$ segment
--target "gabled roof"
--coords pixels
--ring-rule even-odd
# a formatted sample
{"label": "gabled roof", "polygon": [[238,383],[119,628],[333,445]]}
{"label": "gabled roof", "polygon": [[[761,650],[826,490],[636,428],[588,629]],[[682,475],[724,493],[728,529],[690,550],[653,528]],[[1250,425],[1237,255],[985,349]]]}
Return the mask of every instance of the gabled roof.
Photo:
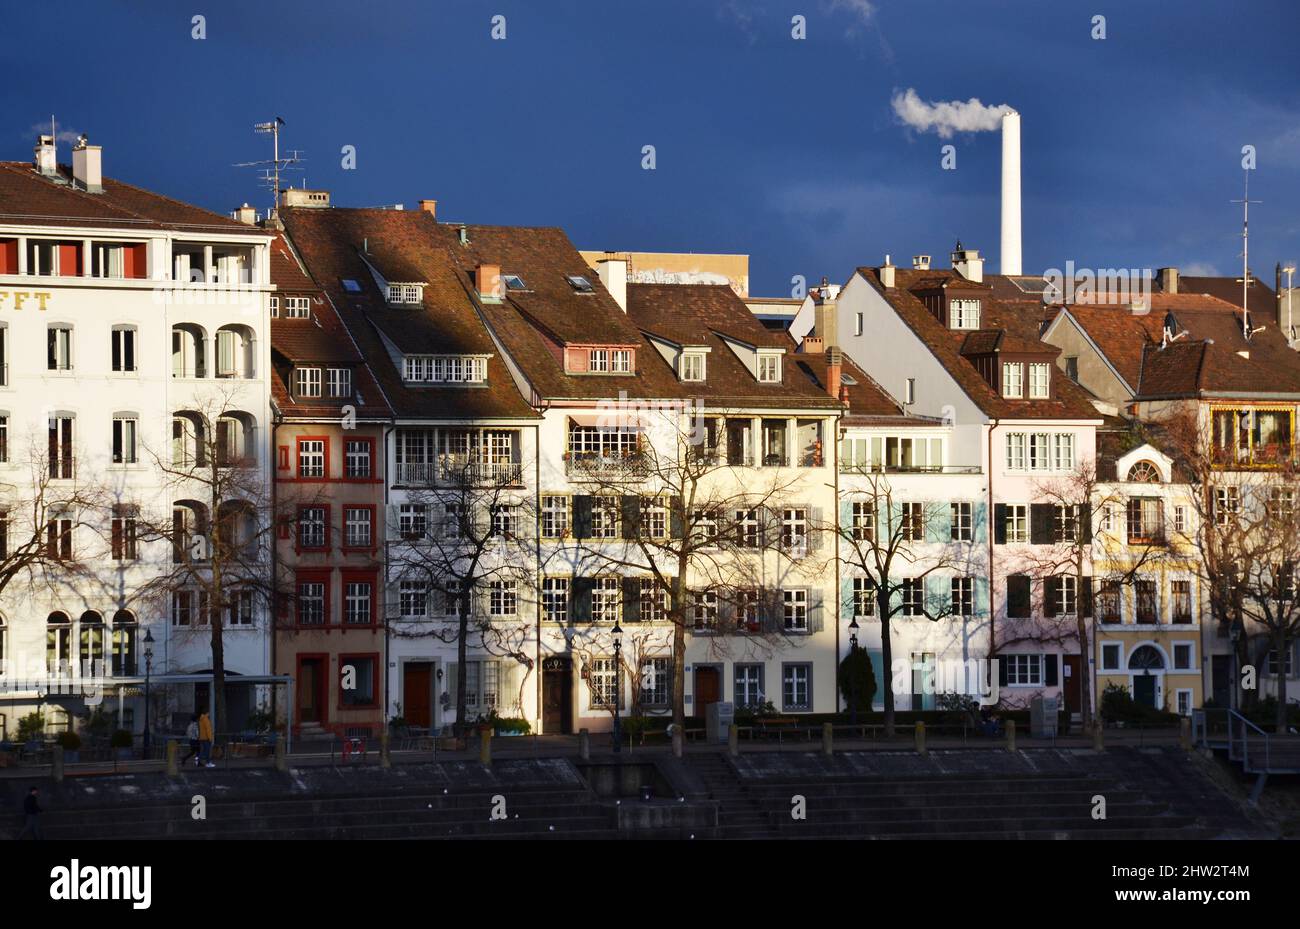
{"label": "gabled roof", "polygon": [[956,271],[895,269],[895,287],[884,288],[876,268],[858,267],[855,273],[880,294],[950,374],[966,394],[987,416],[1005,419],[1075,419],[1094,420],[1100,417],[1085,392],[1058,371],[1053,374],[1054,396],[1047,399],[1005,398],[988,383],[963,351],[970,331],[948,329],[930,312],[913,291],[938,287],[942,279],[957,280],[952,286],[969,286],[986,289],[987,295],[982,298],[981,323],[985,330],[1003,330],[997,345],[1001,350],[1049,355],[1059,354],[1059,349],[1041,341],[1040,334],[1046,314],[1041,301],[1007,301],[994,298],[991,285],[966,281]]}
{"label": "gabled roof", "polygon": [[71,168],[59,166],[61,182],[40,175],[29,162],[0,162],[0,223],[77,227],[108,227],[142,230],[169,230],[185,232],[218,232],[222,234],[262,235],[264,231],[216,213],[107,177],[102,178],[102,193],[91,193],[71,187]]}
{"label": "gabled roof", "polygon": [[[1242,283],[1239,277],[1193,276],[1179,276],[1178,295],[1209,295],[1239,307],[1242,303]],[[1252,277],[1247,293],[1248,307],[1257,325],[1266,320],[1275,322],[1277,309],[1275,292],[1260,280]]]}

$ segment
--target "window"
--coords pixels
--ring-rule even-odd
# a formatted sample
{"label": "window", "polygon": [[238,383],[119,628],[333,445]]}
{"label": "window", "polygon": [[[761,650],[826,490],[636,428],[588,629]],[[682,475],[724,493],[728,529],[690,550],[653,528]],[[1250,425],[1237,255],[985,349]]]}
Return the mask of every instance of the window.
{"label": "window", "polygon": [[1028,435],[1029,465],[1030,470],[1046,470],[1050,467],[1051,437],[1047,434],[1036,433]]}
{"label": "window", "polygon": [[[361,707],[374,706],[377,702],[377,691],[376,658],[372,656],[340,656],[339,662],[341,703],[345,707]],[[347,683],[353,685],[348,688]]]}
{"label": "window", "polygon": [[951,329],[980,329],[980,317],[981,301],[976,299],[953,299],[950,304],[950,313]]}
{"label": "window", "polygon": [[1022,433],[1011,433],[1006,436],[1006,470],[1016,471],[1025,470],[1026,466],[1026,435]]}
{"label": "window", "polygon": [[1188,530],[1188,509],[1186,505],[1175,505],[1174,510],[1174,532],[1186,534]]}
{"label": "window", "polygon": [[173,626],[190,626],[193,622],[194,592],[187,590],[173,590],[171,601],[171,622]]}
{"label": "window", "polygon": [[763,683],[764,665],[749,663],[744,664],[738,663],[734,665],[734,702],[737,708],[757,708],[762,706],[765,701]]}
{"label": "window", "polygon": [[757,361],[758,382],[765,383],[777,383],[781,381],[781,361],[780,356],[773,354],[759,354]]}
{"label": "window", "polygon": [[449,618],[459,619],[464,611],[467,604],[462,600],[461,584],[459,580],[452,579],[445,581],[442,585],[443,615]]}
{"label": "window", "polygon": [[917,617],[925,615],[924,589],[924,578],[903,578],[900,585],[901,603],[901,615],[908,617]]}
{"label": "window", "polygon": [[1067,356],[1065,359],[1065,372],[1067,377],[1073,382],[1078,383],[1079,379],[1078,360],[1078,356]]}
{"label": "window", "polygon": [[974,577],[953,577],[951,581],[951,607],[953,616],[968,617],[974,615]]}
{"label": "window", "polygon": [[1160,483],[1160,473],[1157,467],[1150,461],[1143,460],[1136,463],[1130,468],[1126,480],[1131,483]]}
{"label": "window", "polygon": [[1157,624],[1159,620],[1157,592],[1156,582],[1148,580],[1138,580],[1134,582],[1136,598],[1136,622],[1142,624]]}
{"label": "window", "polygon": [[0,414],[0,463],[6,463],[9,459],[8,449],[9,427],[9,418],[7,414]]}
{"label": "window", "polygon": [[47,369],[53,371],[67,371],[72,369],[72,362],[71,355],[72,345],[71,341],[72,333],[71,327],[63,326],[50,326],[47,330]]}
{"label": "window", "polygon": [[758,508],[736,511],[735,518],[737,543],[740,547],[749,548],[757,548],[761,545],[762,535],[761,512]]}
{"label": "window", "polygon": [[501,504],[490,507],[491,527],[491,535],[497,537],[509,540],[516,539],[519,530],[520,506],[512,504]]}
{"label": "window", "polygon": [[103,666],[105,638],[105,628],[102,616],[94,611],[87,611],[81,615],[79,622],[79,657],[82,667],[92,671]]}
{"label": "window", "polygon": [[1171,621],[1176,624],[1191,624],[1192,618],[1191,582],[1187,580],[1173,580],[1171,584]]}
{"label": "window", "polygon": [[113,329],[111,335],[111,363],[112,371],[120,373],[136,372],[136,331],[134,327],[120,326]]}
{"label": "window", "polygon": [[513,580],[492,580],[489,586],[489,615],[494,618],[514,617],[517,613],[518,596],[517,591],[517,582]]}
{"label": "window", "polygon": [[1102,645],[1101,653],[1102,655],[1102,671],[1116,671],[1120,670],[1121,662],[1121,645],[1117,643],[1106,643]]}
{"label": "window", "polygon": [[668,506],[655,498],[642,498],[639,502],[639,535],[644,538],[661,539],[666,538],[668,534]]}
{"label": "window", "polygon": [[1182,716],[1190,716],[1192,711],[1192,690],[1188,689],[1178,689],[1176,692],[1176,702],[1178,714]]}
{"label": "window", "polygon": [[325,478],[325,439],[298,439],[298,478]]}
{"label": "window", "polygon": [[352,394],[352,372],[350,368],[326,368],[326,375],[327,395],[331,398],[349,398]]}
{"label": "window", "polygon": [[592,622],[604,622],[613,623],[617,621],[619,617],[621,604],[621,593],[620,578],[613,576],[603,576],[595,579],[592,591]]}
{"label": "window", "polygon": [[668,592],[655,577],[641,577],[638,582],[639,592],[639,608],[638,615],[641,622],[662,622],[667,618],[668,608]]}
{"label": "window", "polygon": [[782,512],[782,547],[788,551],[799,553],[806,550],[808,539],[808,510],[801,508],[785,508]]}
{"label": "window", "polygon": [[1058,543],[1075,543],[1078,539],[1078,528],[1080,520],[1079,507],[1075,505],[1055,504],[1053,508],[1053,542]]}
{"label": "window", "polygon": [[345,546],[349,548],[370,548],[372,544],[372,525],[373,513],[370,507],[352,507],[348,506],[344,508],[345,526]]}
{"label": "window", "polygon": [[1023,504],[1010,504],[1005,506],[1005,528],[1006,540],[1007,544],[1025,543],[1029,542],[1028,506]]}
{"label": "window", "polygon": [[864,314],[860,312],[855,314],[854,329],[854,334],[857,336],[862,336],[864,329]]}
{"label": "window", "polygon": [[354,279],[340,279],[341,284],[346,293],[360,293],[362,290],[360,283]]}
{"label": "window", "polygon": [[[1275,677],[1278,672],[1278,666],[1277,653],[1275,649],[1270,649],[1267,654],[1266,659],[1266,675]],[[1284,654],[1284,677],[1290,677],[1294,676],[1292,656],[1293,648],[1288,648]]]}
{"label": "window", "polygon": [[563,623],[568,621],[569,605],[569,593],[570,583],[568,578],[562,577],[545,577],[542,582],[542,600],[544,615],[547,621]]}
{"label": "window", "polygon": [[[5,559],[9,557],[9,513],[7,509],[0,508],[0,559]],[[0,654],[0,658],[4,657]]]}
{"label": "window", "polygon": [[317,398],[321,396],[321,369],[316,367],[301,367],[295,369],[296,379],[296,395],[301,398]]}
{"label": "window", "polygon": [[1173,644],[1173,664],[1174,670],[1192,670],[1193,666],[1192,659],[1192,648],[1191,644]]}
{"label": "window", "polygon": [[853,604],[854,618],[859,619],[874,617],[876,609],[876,599],[878,591],[873,579],[866,577],[853,577]]}
{"label": "window", "polygon": [[556,539],[563,538],[569,531],[569,498],[565,496],[542,496],[541,501],[541,533],[543,537]]}
{"label": "window", "polygon": [[73,556],[73,537],[74,531],[73,518],[65,511],[55,511],[49,517],[46,524],[46,554],[48,558],[55,560],[70,560]]}
{"label": "window", "polygon": [[786,711],[799,710],[810,710],[812,706],[812,664],[784,664],[782,670],[782,709]]}
{"label": "window", "polygon": [[371,477],[372,473],[373,441],[367,439],[350,439],[345,441],[345,477],[352,479],[363,479]]}
{"label": "window", "polygon": [[1007,682],[1009,686],[1042,686],[1043,680],[1042,668],[1043,664],[1042,655],[1036,654],[1015,654],[1013,655],[1002,655],[998,658],[1005,664],[1007,671]]}
{"label": "window", "polygon": [[1163,537],[1163,501],[1157,498],[1134,497],[1127,500],[1127,536],[1129,544],[1143,544],[1157,542]]}
{"label": "window", "polygon": [[916,394],[915,387],[916,383],[915,378],[906,378],[904,388],[904,403],[909,405],[916,403]]}
{"label": "window", "polygon": [[693,530],[693,537],[705,544],[715,544],[719,536],[719,512],[711,508],[697,508],[692,512]]}
{"label": "window", "polygon": [[399,505],[398,513],[399,533],[402,538],[406,540],[422,539],[427,533],[427,507],[423,504],[404,503]]}
{"label": "window", "polygon": [[479,356],[437,356],[414,355],[403,358],[403,378],[410,382],[457,383],[479,383],[487,381],[487,359]]}
{"label": "window", "polygon": [[111,543],[112,559],[116,561],[134,561],[137,557],[138,507],[128,504],[115,504],[112,509],[111,530]]}
{"label": "window", "polygon": [[617,497],[607,496],[592,497],[591,516],[591,537],[597,539],[610,539],[617,538],[619,534],[619,501]]}
{"label": "window", "polygon": [[451,540],[464,539],[469,535],[470,529],[469,521],[470,513],[469,503],[444,502],[441,507],[442,511],[442,517],[440,527],[440,537]]}
{"label": "window", "polygon": [[227,606],[225,621],[227,626],[252,626],[254,617],[254,591],[247,589],[237,589],[231,595]]}
{"label": "window", "polygon": [[809,590],[801,588],[783,590],[784,627],[786,632],[809,632]]}
{"label": "window", "polygon": [[1214,488],[1213,509],[1217,525],[1225,526],[1240,513],[1240,492],[1238,487],[1234,486]]}
{"label": "window", "polygon": [[399,611],[402,619],[424,619],[428,613],[428,583],[422,580],[404,580],[399,583]]}
{"label": "window", "polygon": [[924,541],[925,533],[925,516],[923,504],[915,502],[906,502],[901,504],[900,524],[901,540],[911,542],[919,542]]}
{"label": "window", "polygon": [[344,582],[345,604],[344,619],[345,623],[351,625],[368,625],[372,624],[373,585],[371,581],[349,580]]}
{"label": "window", "polygon": [[305,296],[285,296],[284,301],[286,318],[308,318],[310,315],[310,298]]}
{"label": "window", "polygon": [[701,353],[689,352],[682,355],[681,364],[681,381],[705,381],[705,356]]}
{"label": "window", "polygon": [[874,541],[875,533],[876,514],[873,501],[852,503],[852,522],[851,527],[853,541]]}
{"label": "window", "polygon": [[613,658],[593,658],[589,669],[590,709],[610,709],[614,707],[616,696],[616,682],[619,671]]}
{"label": "window", "polygon": [[299,525],[298,540],[299,548],[305,550],[322,550],[326,548],[326,540],[328,516],[328,508],[323,506],[302,507],[299,511]]}
{"label": "window", "polygon": [[1078,604],[1078,578],[1072,574],[1044,578],[1045,611],[1047,616],[1070,616],[1077,614]]}
{"label": "window", "polygon": [[595,290],[589,280],[585,276],[571,275],[566,275],[565,278],[573,289],[580,293],[591,293]]}
{"label": "window", "polygon": [[718,627],[718,598],[716,592],[704,590],[691,591],[691,605],[695,631],[715,632]]}
{"label": "window", "polygon": [[1006,437],[1006,466],[1008,471],[1021,471],[1025,470],[1042,471],[1048,470],[1067,471],[1073,470],[1075,458],[1075,436],[1070,433],[1009,433]]}
{"label": "window", "polygon": [[1029,368],[1029,396],[1033,399],[1044,399],[1050,397],[1050,365],[1046,363],[1030,363]]}
{"label": "window", "polygon": [[588,355],[588,371],[603,373],[609,371],[609,354],[608,350],[602,349],[591,349]]}
{"label": "window", "polygon": [[1018,398],[1023,395],[1023,365],[1018,362],[1004,362],[1002,366],[1002,377],[1003,397]]}
{"label": "window", "polygon": [[138,462],[137,449],[137,435],[138,419],[133,415],[120,414],[113,417],[112,425],[112,460],[114,464],[134,464]]}
{"label": "window", "polygon": [[1115,624],[1122,622],[1122,590],[1120,584],[1115,581],[1106,581],[1101,584],[1097,598],[1097,612],[1098,618],[1102,623]]}
{"label": "window", "polygon": [[73,432],[74,417],[67,415],[56,415],[49,418],[48,433],[48,460],[49,478],[54,479],[70,479],[74,477]]}
{"label": "window", "polygon": [[968,502],[959,502],[950,504],[950,537],[952,541],[973,541],[973,505]]}
{"label": "window", "polygon": [[[134,617],[129,611],[119,610],[114,614],[111,633],[111,666],[113,676],[133,676],[137,673],[136,654],[136,646],[138,635],[138,625]],[[0,658],[4,654],[0,649]]]}
{"label": "window", "polygon": [[277,295],[270,295],[269,300],[270,316],[272,319],[279,318],[280,314],[280,297]]}
{"label": "window", "polygon": [[632,354],[630,350],[622,349],[610,352],[610,370],[615,373],[631,373],[631,360]]}
{"label": "window", "polygon": [[658,707],[669,705],[669,673],[670,663],[667,657],[644,658],[641,663],[641,703],[646,706]]}

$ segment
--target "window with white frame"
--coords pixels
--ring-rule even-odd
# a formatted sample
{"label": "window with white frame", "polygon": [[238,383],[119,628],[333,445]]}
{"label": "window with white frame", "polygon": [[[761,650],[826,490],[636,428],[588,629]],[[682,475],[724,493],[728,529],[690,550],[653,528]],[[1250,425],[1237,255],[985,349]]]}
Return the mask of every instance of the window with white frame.
{"label": "window with white frame", "polygon": [[1026,448],[1027,438],[1025,433],[1009,433],[1005,438],[1006,450],[1006,468],[1010,471],[1021,471],[1026,469]]}
{"label": "window with white frame", "polygon": [[298,443],[298,477],[303,478],[325,478],[325,441],[300,439]]}
{"label": "window with white frame", "polygon": [[876,518],[875,501],[854,501],[852,505],[852,537],[854,541],[871,541],[875,539]]}
{"label": "window with white frame", "polygon": [[1176,692],[1176,701],[1177,711],[1180,716],[1190,716],[1192,711],[1192,699],[1193,691],[1189,689],[1178,689]]}
{"label": "window with white frame", "polygon": [[1175,643],[1172,648],[1173,656],[1173,669],[1176,671],[1188,671],[1193,669],[1193,646],[1189,643]]}
{"label": "window with white frame", "polygon": [[554,539],[563,538],[569,531],[569,498],[565,496],[541,496],[541,533],[543,537]]}
{"label": "window with white frame", "polygon": [[0,413],[0,463],[7,463],[9,460],[9,417],[7,413]]}
{"label": "window with white frame", "polygon": [[298,584],[298,599],[297,608],[298,624],[303,625],[323,625],[325,621],[325,597],[326,591],[324,583],[312,581]]}
{"label": "window with white frame", "polygon": [[321,369],[317,367],[299,367],[295,369],[296,381],[296,396],[303,398],[317,398],[321,396]]}
{"label": "window with white frame", "polygon": [[1008,544],[1027,543],[1029,539],[1029,521],[1028,517],[1029,507],[1024,504],[1010,504],[1005,507],[1005,524],[1006,540]]}
{"label": "window with white frame", "polygon": [[619,534],[619,498],[612,496],[597,496],[592,499],[591,516],[591,537],[597,539],[610,539],[617,538]]}
{"label": "window with white frame", "polygon": [[1213,509],[1217,524],[1221,526],[1225,526],[1240,513],[1240,490],[1237,486],[1214,487]]}
{"label": "window with white frame", "polygon": [[913,542],[923,542],[925,537],[925,514],[923,504],[918,502],[905,502],[900,505],[900,537],[902,541]]}
{"label": "window with white frame", "polygon": [[112,427],[112,459],[114,464],[133,464],[138,463],[137,437],[138,429],[138,420],[135,415],[117,414],[113,416]]}
{"label": "window with white frame", "polygon": [[387,287],[387,299],[390,304],[405,305],[417,304],[421,302],[423,288],[420,284],[402,283],[390,283]]}
{"label": "window with white frame", "polygon": [[484,383],[487,379],[487,358],[475,356],[445,355],[408,355],[403,358],[403,377],[406,382],[417,383]]}
{"label": "window with white frame", "polygon": [[449,540],[456,540],[466,538],[469,533],[469,523],[470,513],[469,504],[461,502],[444,502],[441,507],[440,537]]}
{"label": "window with white frame", "polygon": [[277,295],[271,295],[269,299],[270,317],[274,319],[280,317],[280,297]]}
{"label": "window with white frame", "polygon": [[284,314],[286,318],[308,318],[310,315],[310,298],[305,296],[284,296]]}
{"label": "window with white frame", "polygon": [[808,538],[808,511],[803,508],[783,508],[782,513],[782,546],[788,551],[798,552],[806,550]]}
{"label": "window with white frame", "polygon": [[300,509],[299,514],[299,547],[303,549],[322,549],[326,547],[327,527],[327,508],[322,506],[311,506]]}
{"label": "window with white frame", "polygon": [[515,504],[498,504],[490,508],[492,535],[504,539],[514,539],[518,536],[520,517],[520,506]]}
{"label": "window with white frame", "polygon": [[1078,505],[1068,504],[1054,504],[1053,509],[1053,541],[1057,543],[1072,543],[1077,541],[1080,516]]}
{"label": "window with white frame", "polygon": [[489,615],[495,618],[514,617],[517,613],[518,596],[517,591],[517,582],[513,580],[492,580],[489,586]]}
{"label": "window with white frame", "polygon": [[111,335],[111,370],[117,373],[128,373],[137,371],[136,354],[137,329],[133,326],[114,326]]}
{"label": "window with white frame", "polygon": [[332,367],[326,369],[326,375],[327,395],[331,398],[349,398],[352,394],[352,372],[350,368],[336,368]]}
{"label": "window with white frame", "polygon": [[399,532],[402,538],[407,540],[423,538],[427,533],[427,508],[425,504],[419,503],[404,503],[399,505],[398,514]]}
{"label": "window with white frame", "polygon": [[950,540],[955,541],[973,541],[973,504],[969,502],[955,502],[950,505]]}
{"label": "window with white frame", "polygon": [[47,369],[53,371],[67,371],[72,369],[72,360],[71,356],[72,346],[72,328],[68,326],[61,326],[55,325],[47,327]]}
{"label": "window with white frame", "polygon": [[917,617],[925,615],[924,590],[924,578],[903,578],[899,588],[901,599],[901,615],[907,617]]}
{"label": "window with white frame", "polygon": [[1050,397],[1050,365],[1046,363],[1029,363],[1029,398],[1034,399],[1044,399]]}
{"label": "window with white frame", "polygon": [[552,622],[567,622],[569,611],[569,596],[570,582],[568,577],[545,577],[542,582],[542,601],[545,620]]}
{"label": "window with white frame", "polygon": [[254,619],[254,600],[255,594],[253,590],[244,588],[233,592],[227,605],[225,619],[227,626],[252,626]]}
{"label": "window with white frame", "polygon": [[681,357],[681,367],[680,380],[695,382],[705,380],[705,355],[698,352],[685,352]]}
{"label": "window with white frame", "polygon": [[443,614],[449,618],[459,619],[466,608],[466,604],[462,599],[462,591],[460,581],[454,579],[445,581],[442,585]]}
{"label": "window with white frame", "polygon": [[954,616],[967,617],[974,615],[974,577],[952,577],[951,582],[951,609]]}
{"label": "window with white frame", "polygon": [[950,314],[951,328],[955,329],[972,330],[980,328],[980,319],[981,301],[977,299],[953,299],[950,304]]}
{"label": "window with white frame", "polygon": [[403,619],[425,619],[428,614],[428,600],[429,590],[427,582],[420,580],[402,580],[399,584],[399,606],[400,614]]}
{"label": "window with white frame", "polygon": [[610,369],[611,373],[631,373],[631,366],[632,354],[631,350],[625,349],[618,349],[610,352]]}
{"label": "window with white frame", "polygon": [[1121,663],[1122,646],[1117,643],[1103,643],[1101,650],[1102,660],[1101,662],[1103,671],[1120,671]]}
{"label": "window with white frame", "polygon": [[1075,459],[1075,436],[1071,433],[1056,433],[1054,437],[1054,468],[1058,471],[1073,471]]}
{"label": "window with white frame", "polygon": [[696,631],[716,631],[718,627],[718,597],[716,592],[709,590],[695,590],[690,593],[693,622]]}
{"label": "window with white frame", "polygon": [[692,513],[693,537],[703,544],[712,544],[717,542],[719,535],[719,514],[717,510],[710,508],[696,508]]}
{"label": "window with white frame", "polygon": [[1077,577],[1073,575],[1060,575],[1053,579],[1054,583],[1050,587],[1050,593],[1055,601],[1050,605],[1053,611],[1052,615],[1073,615],[1077,612],[1078,598]]}
{"label": "window with white frame", "polygon": [[615,576],[603,576],[595,579],[592,591],[592,621],[597,622],[615,623],[619,618],[621,603],[621,593],[620,578]]}
{"label": "window with white frame", "polygon": [[763,686],[764,665],[755,663],[736,663],[734,667],[734,702],[737,707],[754,708],[761,707],[765,701]]}
{"label": "window with white frame", "polygon": [[1174,531],[1178,533],[1186,533],[1188,530],[1188,509],[1186,505],[1175,505],[1173,508],[1173,521]]}
{"label": "window with white frame", "polygon": [[669,675],[670,663],[668,657],[647,657],[641,661],[641,705],[653,707],[667,706],[669,702]]}
{"label": "window with white frame", "polygon": [[1003,397],[1018,398],[1023,395],[1023,364],[1018,362],[1003,362],[1002,367],[1002,377]]}
{"label": "window with white frame", "polygon": [[588,371],[595,373],[605,373],[609,371],[610,364],[609,357],[610,354],[608,349],[591,349],[588,353]]}
{"label": "window with white frame", "polygon": [[1009,686],[1043,686],[1043,656],[1039,654],[1001,654],[998,659],[1004,663],[1007,670],[1007,681]]}
{"label": "window with white frame", "polygon": [[642,622],[663,622],[667,617],[668,609],[667,592],[655,577],[641,577],[639,581],[639,617]]}
{"label": "window with white frame", "polygon": [[853,602],[854,618],[859,619],[874,617],[876,610],[876,599],[878,590],[872,578],[859,576],[852,579],[853,589]]}
{"label": "window with white frame", "polygon": [[808,710],[812,708],[812,664],[784,664],[782,670],[782,710]]}
{"label": "window with white frame", "polygon": [[368,507],[349,507],[344,507],[345,523],[345,545],[350,548],[370,548],[372,544],[372,510]]}
{"label": "window with white frame", "polygon": [[786,632],[809,632],[809,591],[804,588],[788,588],[783,590],[784,627]]}
{"label": "window with white frame", "polygon": [[773,354],[759,354],[757,360],[758,381],[762,383],[777,383],[781,381],[781,360],[779,355]]}
{"label": "window with white frame", "polygon": [[616,692],[616,681],[619,670],[613,658],[592,658],[589,670],[590,709],[611,709],[615,706]]}
{"label": "window with white frame", "polygon": [[1190,624],[1192,620],[1191,580],[1181,579],[1183,580],[1172,580],[1170,589],[1171,605],[1171,621],[1176,624]]}
{"label": "window with white frame", "polygon": [[372,469],[372,454],[373,444],[368,440],[345,440],[345,476],[353,479],[370,478]]}
{"label": "window with white frame", "polygon": [[344,618],[346,623],[350,625],[368,625],[372,622],[373,584],[368,581],[350,581],[345,584],[345,609]]}
{"label": "window with white frame", "polygon": [[755,548],[759,547],[762,537],[761,511],[756,508],[735,511],[736,540],[739,546],[747,548]]}

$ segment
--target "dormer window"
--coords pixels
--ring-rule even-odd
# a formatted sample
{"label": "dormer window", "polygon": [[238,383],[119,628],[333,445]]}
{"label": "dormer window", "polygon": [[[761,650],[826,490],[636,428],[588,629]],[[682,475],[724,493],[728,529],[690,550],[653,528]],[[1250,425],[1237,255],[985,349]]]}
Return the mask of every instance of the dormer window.
{"label": "dormer window", "polygon": [[1005,398],[1019,398],[1023,396],[1023,364],[1019,362],[1004,362],[1002,366],[1002,393]]}
{"label": "dormer window", "polygon": [[326,384],[328,397],[338,399],[350,398],[352,394],[352,372],[350,368],[332,368],[326,368]]}
{"label": "dormer window", "polygon": [[757,358],[757,378],[760,383],[781,383],[781,360],[778,354],[759,354]]}
{"label": "dormer window", "polygon": [[285,318],[309,318],[310,314],[310,298],[306,296],[287,296],[284,298]]}
{"label": "dormer window", "polygon": [[590,349],[588,356],[588,370],[593,373],[631,373],[631,351],[626,349]]}
{"label": "dormer window", "polygon": [[1050,365],[1046,363],[1030,363],[1029,368],[1029,398],[1034,399],[1045,399],[1050,397]]}
{"label": "dormer window", "polygon": [[576,292],[583,293],[591,293],[595,290],[589,280],[585,276],[567,275],[566,279]]}
{"label": "dormer window", "polygon": [[520,276],[511,274],[502,275],[502,280],[508,290],[517,291],[523,291],[527,289],[526,284]]}
{"label": "dormer window", "polygon": [[387,287],[387,302],[396,305],[412,305],[422,303],[423,285],[408,283],[390,283]]}
{"label": "dormer window", "polygon": [[950,304],[950,325],[952,329],[976,330],[980,328],[981,301],[977,299],[953,299]]}
{"label": "dormer window", "polygon": [[302,398],[317,398],[321,396],[321,369],[317,367],[300,367],[295,369],[295,396]]}
{"label": "dormer window", "polygon": [[484,383],[487,379],[487,358],[479,356],[442,356],[414,355],[404,357],[403,377],[407,382],[426,383]]}
{"label": "dormer window", "polygon": [[705,380],[705,354],[698,352],[686,352],[681,355],[680,366],[680,380],[684,382],[701,382]]}

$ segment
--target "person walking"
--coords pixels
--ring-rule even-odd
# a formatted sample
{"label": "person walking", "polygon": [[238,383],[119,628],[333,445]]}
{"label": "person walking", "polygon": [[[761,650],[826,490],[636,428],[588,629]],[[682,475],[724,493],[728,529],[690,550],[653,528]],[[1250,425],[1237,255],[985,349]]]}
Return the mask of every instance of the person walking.
{"label": "person walking", "polygon": [[213,731],[209,714],[205,711],[200,714],[198,721],[198,734],[200,751],[199,758],[199,764],[213,769],[215,765],[211,760],[211,756],[213,741]]}
{"label": "person walking", "polygon": [[190,748],[189,752],[181,761],[182,765],[188,762],[191,757],[195,759],[196,767],[200,764],[199,755],[200,757],[199,718],[197,714],[192,714],[186,733]]}
{"label": "person walking", "polygon": [[43,840],[43,834],[39,820],[40,814],[44,812],[39,803],[39,788],[33,785],[24,800],[25,826],[16,839],[20,839],[30,831],[34,841]]}

